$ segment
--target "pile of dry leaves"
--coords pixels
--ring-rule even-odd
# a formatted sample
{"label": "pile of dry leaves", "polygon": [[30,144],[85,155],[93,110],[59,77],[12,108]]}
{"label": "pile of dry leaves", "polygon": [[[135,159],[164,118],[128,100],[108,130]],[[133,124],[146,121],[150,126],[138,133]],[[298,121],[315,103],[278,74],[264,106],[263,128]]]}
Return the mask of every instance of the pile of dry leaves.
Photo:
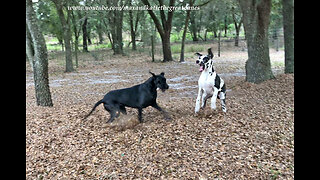
{"label": "pile of dry leaves", "polygon": [[[227,104],[228,112],[224,115],[217,100],[217,110],[213,111],[209,106],[198,115],[194,115],[194,109],[197,90],[198,68],[191,59],[185,63],[172,62],[166,63],[152,63],[145,60],[147,58],[138,54],[132,57],[117,57],[93,65],[89,63],[74,73],[50,73],[50,85],[54,106],[50,108],[36,106],[31,73],[27,71],[26,94],[26,171],[27,179],[165,179],[277,179],[294,179],[294,93],[293,89],[294,81],[294,75],[278,74],[275,79],[258,84],[246,83],[243,72],[244,58],[237,61],[237,68],[230,60],[230,66],[225,65],[225,61],[216,62],[217,70],[225,80],[227,84]],[[81,120],[91,109],[95,102],[101,99],[105,93],[113,89],[131,86],[142,82],[150,76],[149,69],[156,73],[165,72],[170,89],[164,93],[158,92],[158,104],[168,111],[172,117],[172,121],[165,121],[161,113],[151,107],[144,109],[144,123],[138,124],[136,109],[127,108],[128,115],[122,115],[111,124],[105,124],[110,115],[101,106],[85,121]],[[49,67],[54,68],[52,61]]]}

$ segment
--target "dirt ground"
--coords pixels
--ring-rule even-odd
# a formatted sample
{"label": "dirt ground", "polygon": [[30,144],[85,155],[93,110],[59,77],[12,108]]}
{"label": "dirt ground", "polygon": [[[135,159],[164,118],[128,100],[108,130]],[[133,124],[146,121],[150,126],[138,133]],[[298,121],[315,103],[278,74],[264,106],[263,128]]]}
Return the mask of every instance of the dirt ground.
{"label": "dirt ground", "polygon": [[[196,116],[194,110],[197,93],[197,81],[200,75],[194,58],[188,57],[185,62],[152,63],[149,56],[145,53],[132,53],[126,56],[113,56],[111,50],[104,50],[97,52],[102,60],[95,61],[90,55],[80,55],[81,64],[77,71],[72,73],[63,73],[64,65],[54,56],[50,56],[49,65],[49,74],[50,86],[54,107],[37,107],[35,97],[32,74],[27,63],[26,78],[26,173],[27,179],[294,179],[294,76],[283,74],[283,66],[284,52],[271,49],[270,54],[273,70],[276,78],[259,84],[253,84],[245,82],[245,72],[244,67],[248,52],[228,46],[224,48],[220,57],[214,57],[216,71],[225,80],[227,88],[227,105],[228,111],[225,115],[221,110],[220,101],[217,101],[217,110],[211,110],[209,105]],[[143,114],[144,123],[138,124],[136,109],[127,108],[128,115],[122,115],[111,124],[105,124],[109,116],[101,104],[96,110],[86,121],[82,121],[82,117],[88,113],[96,102],[102,98],[110,90],[132,86],[143,82],[150,77],[149,70],[157,74],[164,71],[170,88],[165,93],[159,91],[157,101],[160,106],[167,110],[172,117],[172,121],[165,121],[161,113],[150,107],[144,109]]]}

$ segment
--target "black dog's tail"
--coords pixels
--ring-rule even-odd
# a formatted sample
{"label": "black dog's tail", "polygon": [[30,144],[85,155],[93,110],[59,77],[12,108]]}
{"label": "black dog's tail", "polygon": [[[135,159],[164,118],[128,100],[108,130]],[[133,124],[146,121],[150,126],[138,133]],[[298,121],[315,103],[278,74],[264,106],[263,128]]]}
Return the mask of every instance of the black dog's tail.
{"label": "black dog's tail", "polygon": [[99,106],[102,102],[103,104],[103,100],[98,101],[96,104],[95,104],[93,108],[88,115],[87,115],[82,119],[84,120],[89,116],[93,113],[92,112],[97,108],[95,107]]}

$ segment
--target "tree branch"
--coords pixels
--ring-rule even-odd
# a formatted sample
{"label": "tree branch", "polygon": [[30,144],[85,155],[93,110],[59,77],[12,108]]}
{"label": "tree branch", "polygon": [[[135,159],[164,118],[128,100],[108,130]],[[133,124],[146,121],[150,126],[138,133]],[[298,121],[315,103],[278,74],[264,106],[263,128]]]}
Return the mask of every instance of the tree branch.
{"label": "tree branch", "polygon": [[[161,26],[161,24],[158,19],[154,13],[150,8],[148,11],[148,12],[153,20],[155,24],[157,29],[158,29],[158,31],[162,37],[165,33],[164,32],[164,30]],[[147,1],[149,0],[141,0],[143,3],[144,4],[148,6],[149,7],[151,7],[149,2]]]}
{"label": "tree branch", "polygon": [[[168,15],[168,19],[166,24],[167,28],[167,29],[165,30],[170,31],[172,26],[171,27],[173,16],[174,11],[172,9],[171,13],[169,10]],[[169,6],[173,7],[175,3],[175,0],[170,0]]]}

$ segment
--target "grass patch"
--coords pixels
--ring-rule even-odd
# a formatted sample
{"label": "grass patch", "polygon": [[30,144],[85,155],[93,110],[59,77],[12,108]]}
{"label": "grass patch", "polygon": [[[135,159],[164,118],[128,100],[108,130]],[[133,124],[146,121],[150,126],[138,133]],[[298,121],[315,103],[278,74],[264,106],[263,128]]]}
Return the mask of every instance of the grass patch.
{"label": "grass patch", "polygon": [[[185,47],[185,53],[192,53],[204,51],[205,47],[204,49],[204,45],[190,44],[186,44]],[[175,44],[171,46],[171,50],[172,54],[176,54],[181,52],[181,44]]]}

